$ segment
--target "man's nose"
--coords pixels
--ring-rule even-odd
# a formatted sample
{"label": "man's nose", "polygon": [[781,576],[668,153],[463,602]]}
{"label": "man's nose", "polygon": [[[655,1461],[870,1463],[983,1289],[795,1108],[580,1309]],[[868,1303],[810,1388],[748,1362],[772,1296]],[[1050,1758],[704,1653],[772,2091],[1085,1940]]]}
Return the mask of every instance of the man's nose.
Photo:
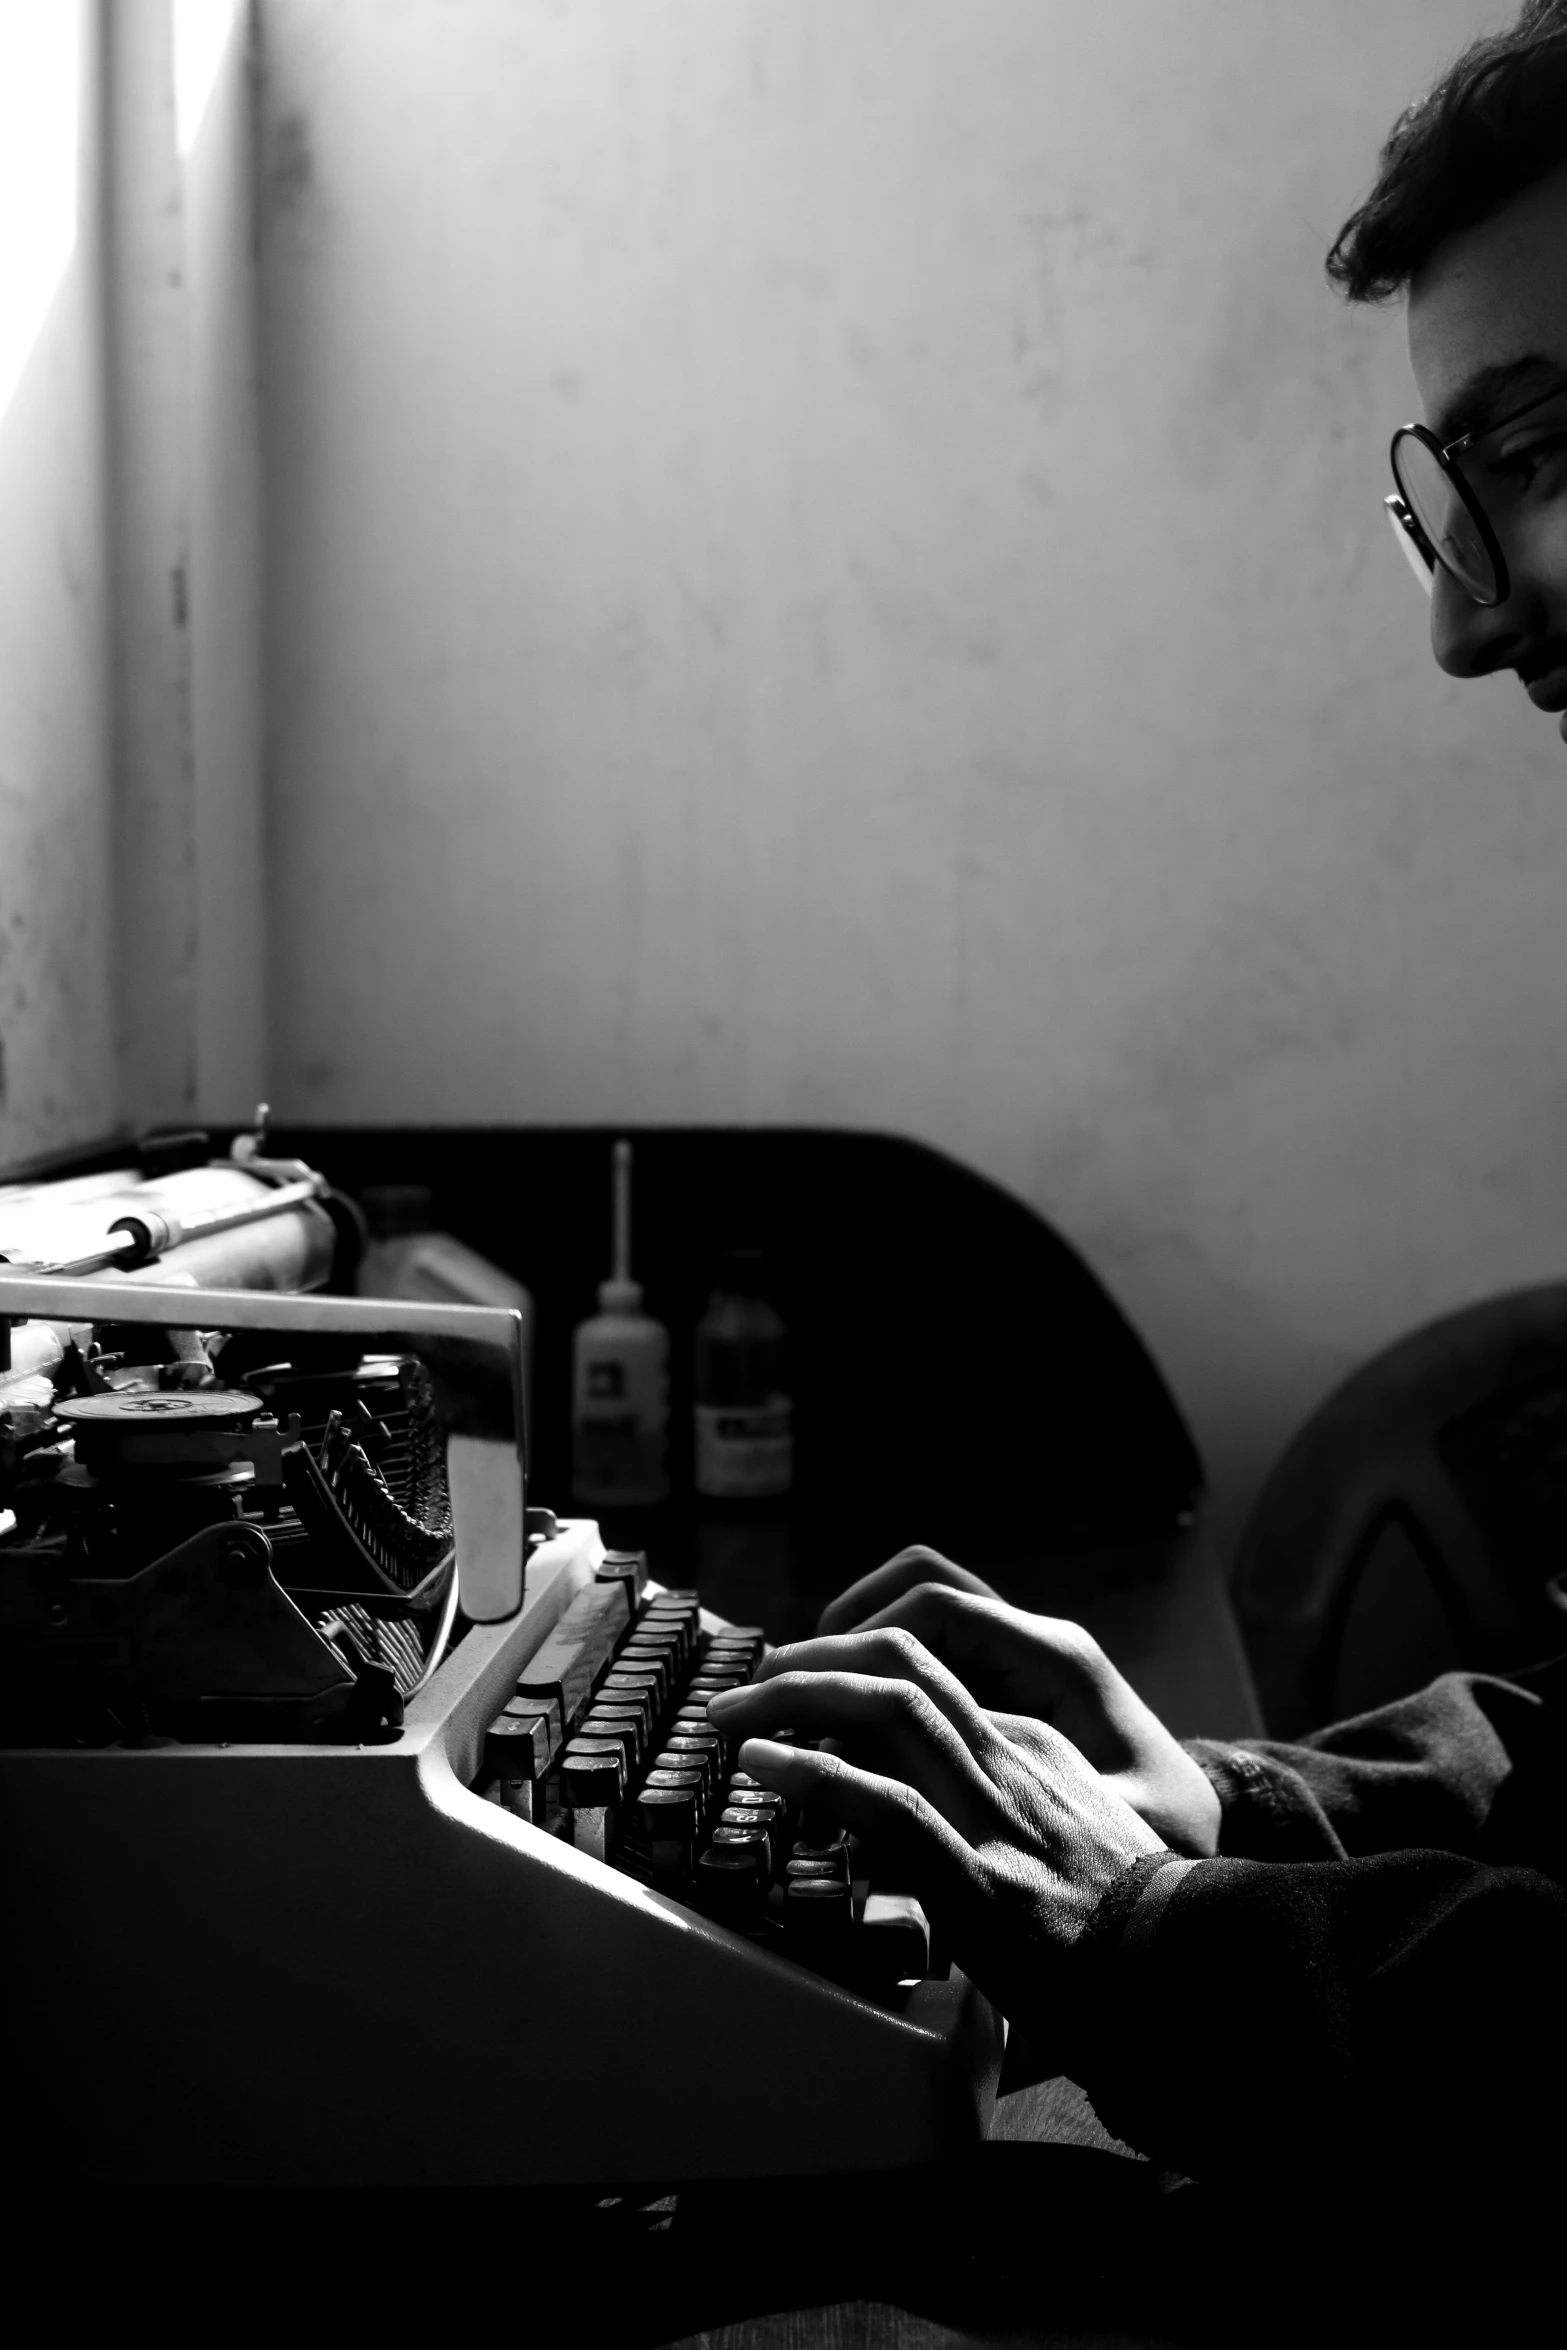
{"label": "man's nose", "polygon": [[1430,615],[1431,643],[1434,657],[1441,670],[1456,677],[1480,677],[1515,664],[1537,627],[1530,614],[1530,592],[1526,582],[1511,578],[1505,602],[1491,606],[1478,605],[1440,564],[1434,576]]}

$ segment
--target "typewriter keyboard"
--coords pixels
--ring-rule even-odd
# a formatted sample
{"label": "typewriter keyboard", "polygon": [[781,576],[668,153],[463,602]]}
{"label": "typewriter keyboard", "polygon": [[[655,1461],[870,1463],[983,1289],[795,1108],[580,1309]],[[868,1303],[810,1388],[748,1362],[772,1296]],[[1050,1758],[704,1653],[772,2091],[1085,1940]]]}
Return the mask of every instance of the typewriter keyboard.
{"label": "typewriter keyboard", "polygon": [[622,1573],[612,1555],[597,1583],[579,1595],[530,1662],[486,1736],[482,1791],[530,1822],[780,1954],[874,1997],[948,1968],[933,1964],[928,1922],[912,1898],[871,1888],[851,1840],[813,1822],[736,1767],[731,1741],[707,1719],[710,1696],[750,1680],[766,1646],[760,1630],[738,1626],[704,1632],[695,1595],[670,1592],[639,1599],[634,1568]]}

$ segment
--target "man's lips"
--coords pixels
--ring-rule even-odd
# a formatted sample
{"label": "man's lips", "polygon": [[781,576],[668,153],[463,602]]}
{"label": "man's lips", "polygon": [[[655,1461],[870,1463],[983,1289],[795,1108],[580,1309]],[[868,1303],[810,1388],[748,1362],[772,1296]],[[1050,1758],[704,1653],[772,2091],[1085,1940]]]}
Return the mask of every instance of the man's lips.
{"label": "man's lips", "polygon": [[1524,680],[1526,691],[1530,700],[1540,710],[1554,713],[1567,711],[1567,661],[1538,675]]}

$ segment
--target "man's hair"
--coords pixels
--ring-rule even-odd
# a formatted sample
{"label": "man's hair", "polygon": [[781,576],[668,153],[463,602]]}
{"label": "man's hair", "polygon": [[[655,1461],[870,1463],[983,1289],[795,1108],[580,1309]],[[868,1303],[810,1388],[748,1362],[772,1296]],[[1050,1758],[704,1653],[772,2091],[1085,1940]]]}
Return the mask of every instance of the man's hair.
{"label": "man's hair", "polygon": [[1484,220],[1567,160],[1567,0],[1527,0],[1511,29],[1473,41],[1427,93],[1398,118],[1381,152],[1377,178],[1370,195],[1342,227],[1326,259],[1328,277],[1351,302],[1386,301],[1406,289],[1417,270],[1443,240]]}

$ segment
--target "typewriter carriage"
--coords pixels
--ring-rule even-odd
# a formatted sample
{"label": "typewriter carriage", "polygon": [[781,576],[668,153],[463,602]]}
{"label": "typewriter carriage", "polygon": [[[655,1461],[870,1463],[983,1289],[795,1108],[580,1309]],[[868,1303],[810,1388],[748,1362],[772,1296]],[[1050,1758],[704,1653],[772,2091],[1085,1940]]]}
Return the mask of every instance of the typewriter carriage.
{"label": "typewriter carriage", "polygon": [[[0,1506],[11,1518],[0,1552],[0,1735],[8,1744],[101,1743],[122,1735],[359,1739],[394,1732],[404,1704],[441,1658],[457,1617],[487,1622],[514,1615],[522,1599],[526,1486],[520,1317],[499,1310],[64,1279],[0,1268],[0,1317],[63,1326],[74,1334],[61,1381],[79,1392],[4,1413]],[[169,1384],[156,1356],[177,1331],[176,1375],[205,1355],[215,1384]]]}

